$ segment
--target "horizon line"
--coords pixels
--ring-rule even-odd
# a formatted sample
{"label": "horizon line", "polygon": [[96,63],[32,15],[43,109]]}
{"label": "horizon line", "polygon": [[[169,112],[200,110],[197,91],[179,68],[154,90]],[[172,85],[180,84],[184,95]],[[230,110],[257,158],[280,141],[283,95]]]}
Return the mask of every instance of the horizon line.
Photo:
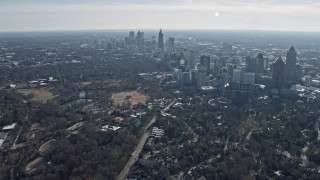
{"label": "horizon line", "polygon": [[[76,31],[80,32],[87,31],[125,31],[140,30],[155,31],[160,29],[152,28],[105,28],[101,29],[97,28],[98,29],[54,29],[26,30],[13,30],[9,31],[5,30],[4,31],[0,30],[0,33],[22,33],[41,32],[74,32]],[[219,28],[215,29],[211,28],[161,28],[167,31],[176,31],[180,30],[181,31],[260,31],[279,32],[283,32],[312,33],[320,33],[320,30],[293,30],[273,29],[237,29]]]}

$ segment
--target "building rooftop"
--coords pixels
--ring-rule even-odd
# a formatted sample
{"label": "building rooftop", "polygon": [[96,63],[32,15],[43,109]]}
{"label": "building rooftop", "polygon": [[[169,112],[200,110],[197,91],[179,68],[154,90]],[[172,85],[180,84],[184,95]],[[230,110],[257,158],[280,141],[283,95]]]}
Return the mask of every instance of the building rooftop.
{"label": "building rooftop", "polygon": [[119,130],[121,127],[106,125],[104,126],[103,126],[101,130],[104,131],[112,130],[115,131]]}
{"label": "building rooftop", "polygon": [[13,130],[15,128],[16,124],[17,123],[12,123],[14,124],[8,125],[3,127],[2,130],[5,130],[3,131],[8,130]]}
{"label": "building rooftop", "polygon": [[212,86],[202,86],[201,89],[205,91],[208,90],[214,90],[217,89]]}

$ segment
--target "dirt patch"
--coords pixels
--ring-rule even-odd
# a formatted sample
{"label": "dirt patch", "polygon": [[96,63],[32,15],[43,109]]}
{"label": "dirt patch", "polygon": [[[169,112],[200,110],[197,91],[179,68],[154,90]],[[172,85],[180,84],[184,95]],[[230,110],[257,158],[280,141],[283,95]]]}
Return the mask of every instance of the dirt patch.
{"label": "dirt patch", "polygon": [[55,149],[57,145],[57,141],[55,139],[51,139],[53,140],[50,140],[42,145],[39,149],[39,151],[40,155],[44,156],[50,153]]}
{"label": "dirt patch", "polygon": [[30,131],[33,131],[41,129],[40,128],[40,123],[33,123],[30,129]]}
{"label": "dirt patch", "polygon": [[37,158],[29,163],[28,163],[26,167],[26,171],[29,172],[34,169],[41,165],[42,163],[43,165],[43,158],[41,157],[39,157]]}
{"label": "dirt patch", "polygon": [[55,98],[54,94],[50,91],[51,90],[46,88],[43,88],[39,89],[22,89],[17,91],[19,92],[26,96],[31,95],[33,96],[32,100],[42,103],[46,103],[46,102],[51,100]]}
{"label": "dirt patch", "polygon": [[136,105],[140,103],[145,104],[148,97],[136,91],[132,91],[130,92],[124,92],[116,93],[112,94],[112,98],[114,102],[114,105],[120,105],[120,106],[126,103],[130,102],[131,105]]}

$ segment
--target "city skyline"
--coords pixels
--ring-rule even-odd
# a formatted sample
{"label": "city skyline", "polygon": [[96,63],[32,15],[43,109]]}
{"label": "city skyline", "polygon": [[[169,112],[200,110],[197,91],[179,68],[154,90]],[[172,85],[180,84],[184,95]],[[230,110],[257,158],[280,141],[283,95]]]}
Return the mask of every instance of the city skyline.
{"label": "city skyline", "polygon": [[22,31],[45,30],[73,30],[126,29],[135,28],[146,29],[157,29],[161,27],[164,29],[234,29],[273,30],[306,31],[319,31],[320,25],[317,21],[320,16],[320,3],[312,0],[308,1],[297,0],[293,1],[284,0],[280,1],[269,0],[263,2],[255,0],[238,1],[232,0],[221,1],[217,2],[205,0],[193,1],[194,0],[154,1],[155,0],[147,1],[143,0],[135,1],[122,0],[118,1],[112,0],[94,0],[89,2],[82,0],[77,1],[73,0],[64,1],[60,0],[52,1],[28,0],[24,1],[20,0],[5,0],[0,2],[0,10],[1,14],[0,19],[1,26],[0,31]]}

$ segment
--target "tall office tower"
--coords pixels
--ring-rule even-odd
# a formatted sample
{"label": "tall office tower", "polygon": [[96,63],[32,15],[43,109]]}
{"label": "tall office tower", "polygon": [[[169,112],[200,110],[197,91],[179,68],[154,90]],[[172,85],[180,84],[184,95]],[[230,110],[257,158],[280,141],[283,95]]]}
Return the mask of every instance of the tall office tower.
{"label": "tall office tower", "polygon": [[138,31],[136,38],[136,42],[138,47],[141,47],[143,44],[144,36],[143,38],[144,34],[145,33]]}
{"label": "tall office tower", "polygon": [[259,53],[256,58],[256,73],[260,73],[259,74],[263,72],[265,69],[266,65],[266,61],[261,53]]}
{"label": "tall office tower", "polygon": [[220,87],[224,89],[227,82],[227,75],[225,74],[221,74],[220,83]]}
{"label": "tall office tower", "polygon": [[161,28],[158,36],[158,48],[164,50],[164,36]]}
{"label": "tall office tower", "polygon": [[235,82],[240,83],[241,77],[241,69],[233,69],[233,70],[232,82]]}
{"label": "tall office tower", "polygon": [[220,70],[221,64],[222,64],[220,59],[215,58],[213,59],[214,63],[214,70],[213,74],[215,75],[219,75],[220,74]]}
{"label": "tall office tower", "polygon": [[298,65],[296,65],[296,70],[295,79],[297,82],[301,82],[304,74],[303,71],[303,70],[302,66]]}
{"label": "tall office tower", "polygon": [[278,85],[282,85],[282,84],[284,81],[284,77],[285,63],[282,58],[281,55],[277,60],[276,62],[271,65],[272,74],[272,78]]}
{"label": "tall office tower", "polygon": [[168,51],[170,52],[174,52],[174,48],[175,40],[173,37],[170,37],[168,41]]}
{"label": "tall office tower", "polygon": [[197,76],[198,70],[196,69],[191,69],[190,72],[190,80],[191,84],[194,84],[195,85],[197,81]]}
{"label": "tall office tower", "polygon": [[188,72],[183,72],[181,73],[181,77],[180,81],[182,85],[187,84],[191,83],[190,82],[190,73]]}
{"label": "tall office tower", "polygon": [[234,65],[229,63],[228,63],[226,67],[226,77],[229,83],[229,79],[232,79],[233,75],[233,73]]}
{"label": "tall office tower", "polygon": [[256,59],[252,57],[248,56],[246,58],[246,72],[256,72]]}
{"label": "tall office tower", "polygon": [[240,56],[233,56],[231,60],[232,60],[232,64],[239,65],[242,63],[242,57]]}
{"label": "tall office tower", "polygon": [[232,45],[228,43],[224,42],[223,43],[223,53],[229,56],[231,56],[232,52]]}
{"label": "tall office tower", "polygon": [[296,68],[297,54],[293,46],[292,46],[288,52],[287,51],[286,61],[284,77],[285,78],[285,82],[296,81]]}
{"label": "tall office tower", "polygon": [[297,58],[297,54],[295,48],[292,46],[287,53],[286,60],[286,64],[294,66],[296,65]]}
{"label": "tall office tower", "polygon": [[214,71],[214,66],[215,66],[213,62],[210,62],[210,66],[209,70],[210,68],[210,73],[213,73]]}
{"label": "tall office tower", "polygon": [[199,90],[202,86],[206,86],[207,84],[207,68],[202,66],[198,69],[197,78],[197,87]]}
{"label": "tall office tower", "polygon": [[244,76],[243,84],[255,84],[255,73],[247,72],[246,73],[245,71]]}
{"label": "tall office tower", "polygon": [[209,73],[210,67],[210,56],[202,55],[200,58],[200,64],[201,66],[206,67],[207,73]]}
{"label": "tall office tower", "polygon": [[195,68],[197,55],[196,54],[195,52],[191,51],[190,50],[190,55],[188,61],[188,65],[190,65],[191,69]]}
{"label": "tall office tower", "polygon": [[129,35],[130,43],[133,44],[134,44],[135,40],[135,35],[134,31],[130,31]]}

